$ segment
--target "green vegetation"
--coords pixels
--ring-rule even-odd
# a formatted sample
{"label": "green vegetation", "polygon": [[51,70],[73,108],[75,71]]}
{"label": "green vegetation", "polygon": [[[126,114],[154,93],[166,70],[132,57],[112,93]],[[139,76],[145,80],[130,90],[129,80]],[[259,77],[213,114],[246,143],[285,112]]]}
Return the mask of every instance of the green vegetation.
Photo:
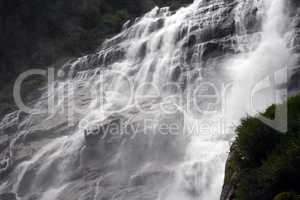
{"label": "green vegetation", "polygon": [[[226,171],[225,184],[233,184],[235,188],[231,199],[244,200],[251,200],[255,199],[266,200],[283,200],[296,199],[296,194],[300,194],[300,186],[299,182],[300,178],[300,95],[292,97],[288,100],[288,133],[281,133],[276,131],[264,124],[255,117],[247,117],[241,121],[241,125],[237,127],[236,131],[237,135],[236,141],[232,145],[230,157],[227,163]],[[263,115],[270,117],[274,116],[275,106],[273,104]],[[232,174],[236,174],[234,178]]]}
{"label": "green vegetation", "polygon": [[281,193],[277,195],[276,196],[274,199],[275,200],[296,200],[297,198],[295,194],[294,193],[284,192],[282,193]]}

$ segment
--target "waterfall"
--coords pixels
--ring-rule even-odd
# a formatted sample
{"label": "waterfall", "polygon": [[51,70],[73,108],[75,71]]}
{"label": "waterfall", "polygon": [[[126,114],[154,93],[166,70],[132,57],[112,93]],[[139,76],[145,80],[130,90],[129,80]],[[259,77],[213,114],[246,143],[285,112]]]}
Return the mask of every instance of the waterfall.
{"label": "waterfall", "polygon": [[[165,200],[204,199],[215,200],[220,198],[224,174],[225,163],[230,144],[235,135],[233,129],[239,119],[247,114],[254,114],[249,107],[249,95],[254,85],[272,72],[293,64],[294,60],[287,46],[288,23],[284,0],[195,0],[192,4],[173,12],[166,8],[155,8],[140,18],[125,23],[120,33],[112,38],[106,40],[95,53],[65,63],[55,74],[55,80],[50,82],[39,100],[34,107],[39,113],[20,115],[21,111],[8,115],[1,123],[1,128],[7,132],[9,126],[13,138],[10,143],[10,156],[14,164],[8,176],[0,181],[0,193],[15,192],[19,200],[28,199],[48,200],[61,199],[95,200],[110,199],[150,199]],[[271,100],[260,104],[260,110],[275,102]],[[263,99],[268,99],[269,93],[265,93]]]}

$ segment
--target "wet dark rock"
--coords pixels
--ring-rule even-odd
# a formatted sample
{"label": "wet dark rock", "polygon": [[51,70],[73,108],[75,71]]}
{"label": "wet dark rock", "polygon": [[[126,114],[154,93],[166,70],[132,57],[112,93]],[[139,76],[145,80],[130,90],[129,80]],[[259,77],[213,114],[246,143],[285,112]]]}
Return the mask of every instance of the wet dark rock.
{"label": "wet dark rock", "polygon": [[142,60],[145,56],[146,55],[147,47],[147,42],[143,42],[140,47],[139,49],[138,58]]}
{"label": "wet dark rock", "polygon": [[[197,36],[193,34],[191,35],[186,38],[185,39],[184,44],[183,42],[183,47],[186,48],[190,48],[194,47],[194,46],[197,42]],[[186,34],[185,32],[184,34]]]}
{"label": "wet dark rock", "polygon": [[206,42],[215,39],[219,39],[225,37],[229,35],[233,35],[235,32],[235,23],[233,19],[231,18],[230,18],[219,24],[214,25],[201,30],[199,35],[199,42]]}
{"label": "wet dark rock", "polygon": [[296,0],[288,0],[288,4],[290,17],[291,23],[292,21],[291,27],[293,30],[292,34],[291,32],[292,37],[290,38],[291,42],[289,44],[289,48],[290,46],[292,52],[296,55],[296,64],[297,65],[293,66],[293,71],[289,72],[291,73],[291,77],[289,81],[288,87],[290,94],[294,94],[300,91],[300,81],[299,83],[300,77],[300,7],[300,2]]}
{"label": "wet dark rock", "polygon": [[187,43],[187,47],[191,48],[192,47],[196,44],[197,40],[197,39],[196,35],[193,35],[189,36]]}
{"label": "wet dark rock", "polygon": [[190,32],[192,32],[200,29],[200,26],[196,24],[197,25],[195,25],[190,28]]}
{"label": "wet dark rock", "polygon": [[84,135],[86,143],[89,146],[93,146],[97,144],[99,140],[99,134],[101,134],[97,132],[99,131],[93,131],[89,132],[86,130],[84,130]]}
{"label": "wet dark rock", "polygon": [[210,41],[212,42],[208,42],[203,45],[203,49],[202,58],[204,61],[208,60],[209,58],[213,58],[227,54],[231,54],[235,53],[235,52],[232,46],[225,44],[229,41]]}
{"label": "wet dark rock", "polygon": [[289,91],[291,92],[296,91],[300,91],[300,68],[295,72],[294,72],[289,81],[288,88]]}
{"label": "wet dark rock", "polygon": [[236,33],[235,26],[235,21],[233,17],[234,16],[229,16],[231,17],[225,18],[225,20],[216,28],[215,32],[216,38],[221,38],[226,36],[235,34]]}
{"label": "wet dark rock", "polygon": [[216,57],[220,55],[223,51],[223,47],[220,43],[216,42],[209,42],[205,44],[204,45],[203,49],[204,48],[202,56],[203,58],[203,60],[207,60],[210,57]]}
{"label": "wet dark rock", "polygon": [[16,195],[15,193],[7,193],[3,194],[0,194],[0,200],[17,200]]}
{"label": "wet dark rock", "polygon": [[298,11],[298,10],[300,6],[300,2],[297,0],[287,0],[287,1],[289,4],[289,8],[291,9],[292,13],[290,14],[294,14],[300,11]]}
{"label": "wet dark rock", "polygon": [[180,41],[185,37],[187,33],[187,29],[189,29],[185,26],[184,26],[182,27],[181,28],[181,29],[178,33],[175,39],[175,43],[179,42]]}
{"label": "wet dark rock", "polygon": [[93,146],[98,145],[99,141],[104,141],[105,148],[109,148],[106,150],[112,150],[112,151],[120,144],[121,134],[122,117],[118,116],[111,116],[111,117],[105,120],[101,123],[97,125],[94,127],[90,127],[87,129],[83,130],[83,132],[87,146]]}
{"label": "wet dark rock", "polygon": [[181,74],[181,70],[182,71],[180,66],[176,66],[178,67],[174,67],[176,68],[172,71],[171,80],[175,82],[178,80]]}
{"label": "wet dark rock", "polygon": [[259,20],[257,15],[258,9],[256,7],[251,10],[252,9],[250,9],[245,18],[245,22],[244,22],[246,30],[248,34],[256,32],[262,29],[261,28],[262,23],[260,19]]}
{"label": "wet dark rock", "polygon": [[164,19],[162,18],[160,18],[158,19],[150,25],[148,32],[151,33],[162,28],[164,24]]}
{"label": "wet dark rock", "polygon": [[4,150],[9,146],[9,137],[7,135],[1,134],[0,137],[0,153]]}
{"label": "wet dark rock", "polygon": [[12,163],[11,158],[6,156],[3,160],[0,160],[0,179],[1,179],[8,176],[9,173],[12,168]]}
{"label": "wet dark rock", "polygon": [[237,180],[236,170],[237,170],[233,164],[232,165],[233,160],[232,156],[235,154],[234,149],[234,147],[231,147],[231,150],[229,154],[226,163],[225,170],[225,177],[221,195],[220,200],[232,200],[233,198],[234,191],[237,186],[238,185],[236,185],[238,181]]}
{"label": "wet dark rock", "polygon": [[192,48],[190,48],[185,52],[184,57],[184,61],[187,65],[191,65],[192,63],[192,58],[194,54],[194,49]]}

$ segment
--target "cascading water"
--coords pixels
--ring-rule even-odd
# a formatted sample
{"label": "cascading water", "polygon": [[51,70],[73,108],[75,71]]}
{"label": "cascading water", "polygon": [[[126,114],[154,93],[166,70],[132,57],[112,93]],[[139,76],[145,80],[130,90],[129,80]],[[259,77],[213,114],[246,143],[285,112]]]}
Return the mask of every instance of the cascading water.
{"label": "cascading water", "polygon": [[[126,22],[121,33],[106,41],[96,53],[66,63],[57,73],[57,80],[49,84],[47,89],[36,104],[35,109],[44,113],[23,116],[21,121],[13,131],[14,138],[10,143],[10,157],[14,164],[8,176],[1,181],[0,192],[15,192],[19,199],[38,199],[42,200],[63,199],[97,200],[108,199],[164,199],[169,200],[182,199],[218,199],[221,193],[225,162],[229,147],[229,143],[233,136],[232,126],[235,120],[244,116],[248,111],[247,95],[256,82],[278,67],[290,64],[293,60],[286,45],[285,35],[287,31],[284,10],[284,0],[197,0],[191,5],[180,9],[174,14],[166,8],[155,8],[134,22]],[[13,125],[20,113],[16,113],[5,118],[1,124],[2,130]]]}

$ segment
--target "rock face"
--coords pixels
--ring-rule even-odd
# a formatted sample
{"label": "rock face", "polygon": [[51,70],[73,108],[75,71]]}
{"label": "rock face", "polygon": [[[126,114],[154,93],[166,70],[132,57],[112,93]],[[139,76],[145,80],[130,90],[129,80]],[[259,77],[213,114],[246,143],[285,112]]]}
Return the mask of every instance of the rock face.
{"label": "rock face", "polygon": [[299,83],[300,77],[300,55],[299,57],[300,51],[300,5],[298,1],[292,0],[287,1],[289,2],[290,17],[292,22],[291,24],[293,31],[291,34],[292,34],[293,39],[291,43],[292,51],[298,55],[297,57],[298,61],[298,65],[294,67],[294,72],[290,80],[289,88],[291,92],[295,91],[299,91],[300,87],[300,81]]}
{"label": "rock face", "polygon": [[[18,75],[28,69],[37,68],[55,67],[59,66],[68,59],[86,54],[92,52],[98,48],[105,39],[120,31],[123,23],[130,19],[132,20],[150,10],[155,6],[172,6],[173,9],[177,9],[183,5],[189,4],[193,0],[127,0],[126,2],[118,0],[85,0],[84,2],[79,0],[64,0],[63,2],[56,0],[46,0],[42,2],[36,1],[4,0],[0,2],[0,11],[2,15],[0,19],[0,41],[1,45],[0,50],[0,118],[5,114],[15,110],[15,106],[12,97],[12,87],[14,82]],[[27,81],[27,91],[23,90],[26,96],[35,88],[43,85],[44,81],[35,80],[33,76],[30,81]]]}
{"label": "rock face", "polygon": [[6,193],[4,194],[0,194],[0,199],[3,200],[17,200],[16,195],[13,193]]}
{"label": "rock face", "polygon": [[239,171],[238,167],[235,165],[233,157],[236,153],[234,147],[234,145],[232,145],[228,158],[226,162],[225,171],[225,177],[221,195],[220,200],[233,200],[236,187],[238,187],[239,176],[238,178],[237,173]]}

